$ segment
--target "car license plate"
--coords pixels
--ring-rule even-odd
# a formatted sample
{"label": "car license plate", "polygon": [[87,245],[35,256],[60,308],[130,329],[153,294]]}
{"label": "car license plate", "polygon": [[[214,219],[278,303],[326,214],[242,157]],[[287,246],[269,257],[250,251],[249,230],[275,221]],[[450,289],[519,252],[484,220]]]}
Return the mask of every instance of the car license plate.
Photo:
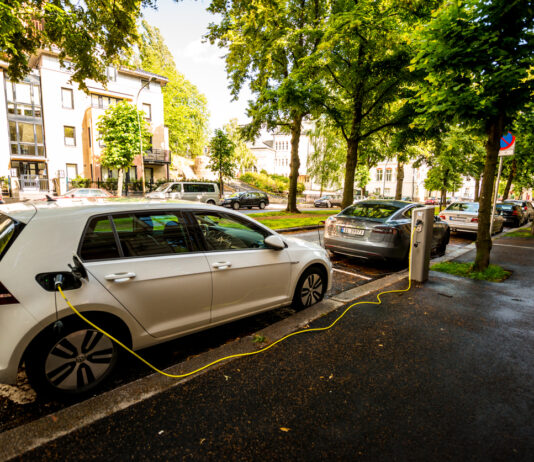
{"label": "car license plate", "polygon": [[450,217],[449,219],[452,221],[464,221],[464,218],[456,217]]}
{"label": "car license plate", "polygon": [[345,234],[358,235],[364,235],[365,231],[364,229],[353,228],[341,227],[341,232]]}

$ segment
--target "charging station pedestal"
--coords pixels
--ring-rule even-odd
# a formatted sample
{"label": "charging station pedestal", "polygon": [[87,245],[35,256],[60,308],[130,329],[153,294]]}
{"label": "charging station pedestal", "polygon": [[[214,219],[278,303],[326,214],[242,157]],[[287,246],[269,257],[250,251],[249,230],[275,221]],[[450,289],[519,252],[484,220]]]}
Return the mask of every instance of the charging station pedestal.
{"label": "charging station pedestal", "polygon": [[413,209],[412,216],[412,229],[415,229],[411,252],[411,280],[418,282],[424,282],[428,279],[430,258],[432,242],[434,219],[434,206]]}

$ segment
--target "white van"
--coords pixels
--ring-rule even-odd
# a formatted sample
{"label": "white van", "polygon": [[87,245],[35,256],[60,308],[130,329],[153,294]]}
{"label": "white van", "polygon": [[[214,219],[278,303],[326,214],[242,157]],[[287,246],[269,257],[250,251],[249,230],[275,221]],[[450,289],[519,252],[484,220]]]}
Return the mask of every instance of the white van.
{"label": "white van", "polygon": [[154,191],[147,194],[146,197],[150,199],[177,199],[201,202],[214,205],[220,203],[218,184],[214,183],[200,182],[168,182],[160,186]]}

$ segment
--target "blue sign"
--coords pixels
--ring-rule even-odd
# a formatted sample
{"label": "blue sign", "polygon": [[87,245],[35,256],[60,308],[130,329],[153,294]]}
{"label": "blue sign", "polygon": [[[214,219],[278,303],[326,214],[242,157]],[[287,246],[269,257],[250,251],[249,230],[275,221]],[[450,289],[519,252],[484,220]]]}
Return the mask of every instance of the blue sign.
{"label": "blue sign", "polygon": [[501,136],[500,145],[500,150],[505,150],[511,148],[515,142],[515,136],[512,135],[510,131],[507,134],[502,137]]}

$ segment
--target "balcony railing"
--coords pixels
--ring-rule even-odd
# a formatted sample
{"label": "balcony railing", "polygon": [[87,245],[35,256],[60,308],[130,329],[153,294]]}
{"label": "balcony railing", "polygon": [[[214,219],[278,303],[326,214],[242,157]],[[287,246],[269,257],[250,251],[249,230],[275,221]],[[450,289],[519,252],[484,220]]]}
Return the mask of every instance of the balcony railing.
{"label": "balcony railing", "polygon": [[155,149],[151,149],[153,150],[145,151],[144,158],[144,163],[161,164],[170,164],[170,150]]}

